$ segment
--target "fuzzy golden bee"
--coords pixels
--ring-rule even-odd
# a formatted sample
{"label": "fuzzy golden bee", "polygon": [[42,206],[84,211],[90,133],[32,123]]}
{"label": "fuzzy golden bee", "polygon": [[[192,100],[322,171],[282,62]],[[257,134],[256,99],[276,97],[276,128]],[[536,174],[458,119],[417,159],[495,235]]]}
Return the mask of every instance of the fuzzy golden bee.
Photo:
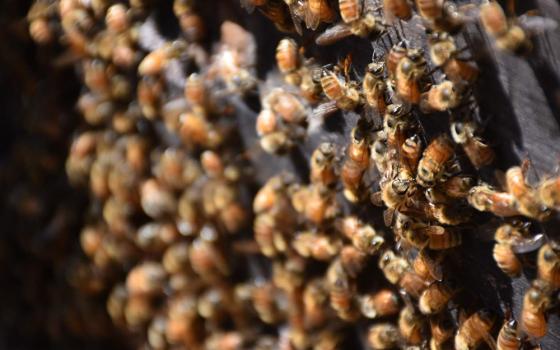
{"label": "fuzzy golden bee", "polygon": [[442,135],[434,139],[427,147],[424,151],[422,157],[419,162],[418,171],[416,178],[417,182],[422,186],[426,187],[430,187],[434,186],[443,174],[448,163],[454,156],[454,152],[453,147],[450,141],[447,137]]}

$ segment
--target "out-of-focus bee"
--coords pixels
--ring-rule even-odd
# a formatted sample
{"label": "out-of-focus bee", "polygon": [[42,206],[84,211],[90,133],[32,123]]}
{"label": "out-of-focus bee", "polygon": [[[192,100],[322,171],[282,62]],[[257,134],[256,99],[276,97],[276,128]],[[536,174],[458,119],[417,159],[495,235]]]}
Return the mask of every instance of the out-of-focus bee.
{"label": "out-of-focus bee", "polygon": [[395,233],[407,243],[419,249],[427,248],[435,250],[442,250],[452,248],[458,246],[462,243],[462,236],[460,232],[449,227],[445,227],[436,225],[430,225],[416,220],[400,213],[398,213],[395,222],[394,229]]}
{"label": "out-of-focus bee", "polygon": [[297,234],[292,242],[292,246],[299,255],[308,258],[310,257],[320,261],[330,261],[338,254],[341,248],[341,242],[324,234],[311,232],[304,232]]}
{"label": "out-of-focus bee", "polygon": [[496,350],[513,350],[520,349],[521,345],[521,339],[517,329],[518,325],[516,320],[512,319],[505,322],[499,332],[496,343]]}
{"label": "out-of-focus bee", "polygon": [[381,317],[396,315],[399,311],[399,300],[396,293],[388,289],[383,289],[374,293],[360,296],[359,301],[360,309],[363,315],[368,318],[373,319]]}
{"label": "out-of-focus bee", "polygon": [[352,278],[356,278],[359,274],[365,267],[367,263],[368,259],[368,255],[352,245],[345,245],[341,250],[339,255],[340,257],[340,261],[344,269],[348,274]]}
{"label": "out-of-focus bee", "polygon": [[546,281],[539,279],[533,281],[531,286],[524,295],[520,321],[522,330],[528,335],[533,338],[539,338],[546,335],[548,326],[545,313],[551,302],[550,298],[551,290],[551,286]]}
{"label": "out-of-focus bee", "polygon": [[412,135],[405,140],[401,147],[401,154],[409,171],[412,173],[416,172],[422,149],[422,144],[419,135]]}
{"label": "out-of-focus bee", "polygon": [[299,85],[301,81],[300,74],[297,72],[301,65],[302,57],[301,57],[297,43],[292,38],[283,38],[278,44],[276,48],[276,60],[278,68],[283,75],[286,82],[293,85]]}
{"label": "out-of-focus bee", "polygon": [[401,20],[408,21],[412,16],[412,8],[407,0],[383,0],[383,4],[384,16],[385,19],[389,24],[392,23],[395,17]]}
{"label": "out-of-focus bee", "polygon": [[431,86],[429,90],[421,95],[420,108],[424,113],[429,113],[437,111],[441,112],[450,110],[458,106],[461,101],[463,87],[449,80],[443,80],[441,83]]}
{"label": "out-of-focus bee", "polygon": [[539,278],[547,282],[555,288],[560,288],[560,248],[556,242],[551,241],[551,242],[544,244],[539,250],[537,263],[538,273]]}
{"label": "out-of-focus bee", "polygon": [[457,9],[454,3],[448,1],[430,0],[415,0],[416,6],[420,15],[428,27],[435,31],[441,31],[453,33],[460,29],[462,27],[466,20],[465,16]]}
{"label": "out-of-focus bee", "polygon": [[329,295],[327,285],[323,279],[313,279],[305,285],[302,297],[305,315],[305,323],[306,327],[314,328],[323,324],[328,319],[328,313],[325,309],[328,307]]}
{"label": "out-of-focus bee", "polygon": [[338,259],[332,262],[329,267],[327,273],[327,281],[329,292],[329,298],[331,307],[336,311],[338,317],[346,321],[352,321],[357,319],[360,315],[359,306],[356,297],[356,288],[355,281],[351,280]]}
{"label": "out-of-focus bee", "polygon": [[221,332],[213,334],[208,337],[205,342],[205,348],[209,350],[235,350],[242,349],[244,346],[245,340],[241,333],[236,331],[231,331],[222,333]]}
{"label": "out-of-focus bee", "polygon": [[440,184],[438,188],[447,196],[451,198],[465,198],[469,195],[469,190],[473,187],[474,181],[473,177],[463,175],[451,176],[447,181]]}
{"label": "out-of-focus bee", "polygon": [[138,73],[141,75],[156,75],[161,73],[167,66],[170,60],[178,58],[187,50],[187,45],[184,41],[177,40],[163,45],[162,47],[151,52],[141,61],[138,67]]}
{"label": "out-of-focus bee", "polygon": [[420,84],[422,79],[426,73],[427,64],[424,58],[423,50],[419,49],[408,49],[405,57],[400,59],[397,65],[395,75],[396,91],[399,97],[405,102],[413,104],[419,104],[421,97],[421,88]]}
{"label": "out-of-focus bee", "polygon": [[317,45],[330,45],[338,41],[351,35],[358,36],[364,38],[375,38],[386,32],[387,25],[382,17],[376,15],[373,11],[368,10],[362,11],[362,0],[341,0],[339,4],[340,11],[343,22],[330,27],[317,37],[315,41]]}
{"label": "out-of-focus bee", "polygon": [[548,208],[557,210],[560,209],[560,177],[555,177],[546,179],[539,184],[537,190],[537,195],[540,202]]}
{"label": "out-of-focus bee", "polygon": [[362,223],[356,216],[347,216],[338,220],[335,224],[340,232],[352,242],[354,247],[363,253],[371,255],[377,253],[384,243],[384,239],[371,225]]}
{"label": "out-of-focus bee", "polygon": [[436,257],[432,257],[429,251],[425,250],[420,250],[417,254],[412,261],[412,267],[416,273],[425,280],[430,282],[437,281],[441,281],[443,277],[442,267],[440,263],[442,256]]}
{"label": "out-of-focus bee", "polygon": [[149,119],[154,120],[159,114],[160,106],[163,96],[163,92],[165,88],[163,80],[158,77],[152,76],[145,76],[138,82],[137,91],[137,99],[143,115]]}
{"label": "out-of-focus bee", "polygon": [[273,22],[278,30],[289,33],[294,31],[294,25],[288,8],[283,0],[241,0],[241,5],[246,8],[251,12],[256,7],[266,17]]}
{"label": "out-of-focus bee", "polygon": [[343,81],[339,76],[337,66],[334,71],[325,69],[321,78],[320,81],[323,91],[329,100],[334,101],[337,107],[343,110],[353,110],[361,101],[361,97],[358,88],[357,82],[353,81]]}
{"label": "out-of-focus bee", "polygon": [[302,186],[298,189],[294,189],[294,193],[292,195],[292,204],[296,211],[301,214],[310,222],[316,225],[319,225],[332,219],[338,214],[338,208],[336,200],[333,190],[317,185],[312,184],[307,186]]}
{"label": "out-of-focus bee", "polygon": [[451,316],[448,312],[444,312],[430,318],[430,327],[431,333],[430,346],[430,350],[441,350],[446,349],[445,344],[453,337],[454,331],[454,327],[453,322]]}
{"label": "out-of-focus bee", "polygon": [[395,285],[397,284],[402,276],[405,272],[410,267],[407,261],[403,258],[397,255],[391,250],[387,250],[380,256],[378,265],[384,274],[384,275],[389,282]]}
{"label": "out-of-focus bee", "polygon": [[479,71],[477,67],[471,63],[457,58],[458,52],[455,42],[452,36],[444,32],[436,32],[428,35],[429,52],[432,63],[437,67],[441,67],[447,78],[453,82],[466,81],[470,83],[476,80]]}
{"label": "out-of-focus bee", "polygon": [[528,217],[543,221],[549,218],[552,212],[538,201],[535,189],[527,183],[525,175],[526,171],[526,162],[521,166],[516,166],[508,169],[505,176],[506,178],[506,183],[508,192],[513,195],[517,202],[517,207],[520,213]]}
{"label": "out-of-focus bee", "polygon": [[385,76],[384,77],[385,69],[385,63],[382,61],[378,62],[373,62],[368,64],[365,76],[363,77],[362,88],[367,104],[380,114],[384,114],[386,107],[385,93],[386,89]]}
{"label": "out-of-focus bee", "polygon": [[[307,0],[304,9],[304,17],[307,28],[315,30],[321,22],[330,23],[335,19],[336,15],[335,11],[331,8],[329,2],[326,0]],[[294,0],[286,0],[289,1],[296,1]]]}
{"label": "out-of-focus bee", "polygon": [[509,217],[521,215],[517,208],[517,203],[514,196],[507,192],[501,192],[497,191],[488,185],[484,184],[472,187],[467,198],[470,205],[474,207],[477,210],[490,212],[498,216],[505,217]]}
{"label": "out-of-focus bee", "polygon": [[230,272],[230,267],[227,262],[225,255],[218,245],[218,232],[214,228],[207,225],[201,229],[200,236],[192,242],[192,244],[189,248],[189,259],[193,270],[202,278],[208,278],[211,280],[216,277],[227,276]]}
{"label": "out-of-focus bee", "polygon": [[370,140],[368,136],[369,126],[366,120],[360,119],[352,130],[351,135],[351,142],[348,147],[347,156],[343,164],[341,172],[341,178],[344,188],[344,195],[350,202],[358,202],[362,197],[360,191],[363,185],[362,182],[362,178],[369,165],[370,154],[369,153],[370,149],[369,144]]}
{"label": "out-of-focus bee", "polygon": [[167,275],[163,267],[158,262],[145,262],[134,267],[128,274],[126,281],[126,286],[128,293],[132,295],[155,296],[163,292],[164,285]]}
{"label": "out-of-focus bee", "polygon": [[436,281],[429,286],[426,290],[424,290],[419,299],[419,303],[418,304],[420,312],[426,315],[430,315],[439,313],[444,310],[449,302],[456,292],[456,288],[450,281],[440,282]]}
{"label": "out-of-focus bee", "polygon": [[367,338],[368,344],[372,349],[379,350],[396,348],[400,339],[399,329],[394,325],[390,323],[379,323],[375,324],[368,329]]}
{"label": "out-of-focus bee", "polygon": [[206,148],[213,149],[219,146],[224,140],[225,136],[222,131],[211,124],[203,114],[194,112],[186,112],[179,116],[180,125],[179,134],[183,142],[190,147],[203,146]]}
{"label": "out-of-focus bee", "polygon": [[424,187],[433,187],[443,174],[449,161],[454,157],[454,152],[453,147],[449,139],[446,136],[442,135],[433,140],[424,151],[422,157],[419,162],[416,179],[419,184]]}
{"label": "out-of-focus bee", "polygon": [[487,341],[493,343],[494,341],[490,334],[490,332],[495,322],[496,315],[485,309],[476,312],[466,319],[459,327],[454,339],[455,349],[460,350],[469,350],[476,349],[483,341]]}
{"label": "out-of-focus bee", "polygon": [[476,128],[474,122],[470,121],[466,122],[456,121],[451,123],[451,133],[454,141],[462,146],[466,154],[473,166],[477,169],[490,164],[494,160],[495,156],[494,152],[491,147],[484,142],[481,138],[475,136]]}
{"label": "out-of-focus bee", "polygon": [[522,268],[522,264],[513,251],[513,246],[521,244],[527,235],[527,231],[524,227],[520,227],[516,225],[506,223],[497,228],[495,235],[495,239],[496,243],[493,250],[493,256],[499,268],[505,273],[511,277],[516,277],[520,275]]}
{"label": "out-of-focus bee", "polygon": [[302,101],[296,97],[296,95],[279,88],[275,88],[270,93],[265,96],[263,103],[264,108],[269,109],[282,118],[285,123],[296,124],[304,122],[306,117],[305,107]]}
{"label": "out-of-focus bee", "polygon": [[335,168],[336,152],[335,144],[328,142],[323,142],[315,149],[311,156],[310,175],[310,179],[312,183],[319,184],[326,187],[330,187],[335,184],[338,179],[338,175]]}
{"label": "out-of-focus bee", "polygon": [[177,206],[177,202],[171,191],[163,186],[155,179],[148,179],[141,185],[140,194],[141,206],[145,213],[149,216],[156,219],[171,215],[176,212]]}
{"label": "out-of-focus bee", "polygon": [[31,6],[26,17],[29,24],[29,32],[32,39],[40,45],[45,45],[51,43],[55,38],[55,29],[49,21],[56,13],[57,7],[57,3],[52,1],[35,1]]}
{"label": "out-of-focus bee", "polygon": [[398,322],[399,330],[401,335],[404,339],[407,344],[412,345],[420,345],[424,339],[424,334],[426,326],[426,322],[425,318],[414,309],[411,304],[403,308],[400,313]]}

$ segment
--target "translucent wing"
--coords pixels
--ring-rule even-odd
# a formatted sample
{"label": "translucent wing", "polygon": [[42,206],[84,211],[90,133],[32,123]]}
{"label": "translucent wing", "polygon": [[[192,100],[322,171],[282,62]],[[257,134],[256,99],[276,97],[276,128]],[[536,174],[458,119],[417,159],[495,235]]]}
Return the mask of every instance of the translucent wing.
{"label": "translucent wing", "polygon": [[532,34],[541,34],[545,32],[555,30],[558,26],[558,22],[550,18],[540,16],[536,16],[525,14],[518,18],[519,24],[525,29]]}
{"label": "translucent wing", "polygon": [[315,43],[318,45],[330,45],[342,39],[352,35],[351,29],[348,25],[343,23],[338,24],[334,25],[327,29],[320,35],[316,38]]}

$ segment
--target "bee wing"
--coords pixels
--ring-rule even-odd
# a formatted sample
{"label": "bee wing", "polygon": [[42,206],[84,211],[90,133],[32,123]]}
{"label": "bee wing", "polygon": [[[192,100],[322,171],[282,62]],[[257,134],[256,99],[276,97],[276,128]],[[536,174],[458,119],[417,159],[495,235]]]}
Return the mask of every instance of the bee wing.
{"label": "bee wing", "polygon": [[558,22],[550,18],[539,16],[534,16],[529,14],[525,14],[518,17],[518,21],[520,25],[530,33],[533,34],[541,34],[545,32],[555,30],[558,26]]}
{"label": "bee wing", "polygon": [[427,262],[426,266],[428,267],[431,277],[438,281],[442,281],[443,277],[443,272],[441,264],[440,264],[429,256],[428,252],[425,250],[423,250],[418,253],[422,255],[423,260]]}
{"label": "bee wing", "polygon": [[370,197],[371,202],[376,206],[384,206],[384,203],[383,203],[381,191],[377,191],[379,192],[372,193]]}
{"label": "bee wing", "polygon": [[153,51],[165,45],[167,41],[159,33],[155,22],[153,17],[149,17],[139,28],[139,46],[144,50],[149,51]]}
{"label": "bee wing", "polygon": [[537,250],[547,241],[547,237],[542,233],[536,235],[529,239],[521,240],[523,241],[512,243],[511,247],[514,253],[521,254],[532,252]]}
{"label": "bee wing", "polygon": [[295,2],[289,6],[289,10],[292,21],[294,25],[294,27],[297,33],[298,33],[301,37],[302,33],[301,19],[298,13],[299,9],[297,7],[297,3]]}
{"label": "bee wing", "polygon": [[330,45],[342,39],[352,35],[351,29],[347,24],[343,23],[338,24],[334,25],[327,29],[314,40],[317,45]]}
{"label": "bee wing", "polygon": [[323,118],[330,115],[338,110],[338,108],[336,105],[336,101],[332,100],[327,102],[326,102],[319,105],[315,108],[313,110],[311,114],[311,119],[316,119]]}
{"label": "bee wing", "polygon": [[383,217],[384,223],[387,227],[391,227],[392,226],[394,222],[395,210],[393,209],[386,209],[383,213]]}
{"label": "bee wing", "polygon": [[435,226],[430,226],[422,227],[415,230],[419,232],[428,235],[444,235],[447,231],[445,227],[441,226],[433,225]]}
{"label": "bee wing", "polygon": [[[304,9],[304,20],[307,28],[309,29],[316,30],[319,25],[321,21],[319,15],[310,10],[309,2],[308,0],[305,4]],[[319,9],[319,13],[323,12],[322,11],[323,2],[321,0],[321,8]]]}

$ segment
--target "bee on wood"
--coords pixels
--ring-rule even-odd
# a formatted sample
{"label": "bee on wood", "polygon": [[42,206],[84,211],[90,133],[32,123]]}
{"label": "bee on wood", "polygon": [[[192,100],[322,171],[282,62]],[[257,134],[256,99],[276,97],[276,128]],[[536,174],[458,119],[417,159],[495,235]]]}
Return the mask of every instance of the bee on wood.
{"label": "bee on wood", "polygon": [[330,187],[335,184],[338,179],[337,171],[335,167],[336,153],[335,144],[328,142],[323,142],[315,149],[311,156],[310,175],[310,180],[312,183],[316,183],[326,187]]}
{"label": "bee on wood", "polygon": [[368,318],[373,319],[380,317],[395,315],[400,311],[398,295],[389,289],[383,289],[374,293],[360,296],[359,299],[360,309],[363,315]]}
{"label": "bee on wood", "polygon": [[424,58],[423,50],[419,49],[408,49],[405,57],[401,58],[398,63],[396,68],[395,75],[396,91],[399,97],[405,102],[413,104],[419,104],[421,97],[421,79],[425,77],[427,64]]}
{"label": "bee on wood", "polygon": [[509,217],[521,215],[517,207],[517,202],[514,196],[507,192],[500,192],[485,184],[472,187],[467,198],[469,204],[477,210],[482,211],[490,212],[498,216],[505,217]]}
{"label": "bee on wood", "polygon": [[476,349],[484,340],[493,344],[494,341],[490,334],[490,332],[495,322],[496,316],[488,310],[483,309],[474,313],[463,322],[460,325],[454,339],[455,349],[460,350],[469,350]]}
{"label": "bee on wood", "polygon": [[328,99],[335,102],[337,107],[342,110],[352,110],[358,106],[361,102],[361,98],[356,81],[343,81],[338,74],[339,70],[336,66],[334,71],[325,69],[320,80],[321,85],[324,93]]}
{"label": "bee on wood", "polygon": [[436,67],[440,67],[443,71],[448,79],[454,82],[467,81],[465,82],[471,83],[475,81],[478,76],[479,71],[477,67],[473,64],[464,60],[457,58],[459,51],[452,36],[444,32],[436,32],[428,35],[429,52],[431,61]]}
{"label": "bee on wood", "polygon": [[424,113],[441,112],[450,110],[457,107],[461,103],[462,97],[463,87],[449,80],[445,80],[440,83],[431,86],[429,90],[421,95],[420,108]]}
{"label": "bee on wood", "polygon": [[479,137],[475,136],[477,128],[473,122],[466,122],[456,121],[451,123],[451,133],[454,141],[458,144],[462,146],[465,153],[474,167],[478,169],[492,163],[495,157],[495,154],[491,147],[487,144]]}
{"label": "bee on wood", "polygon": [[545,281],[555,288],[560,288],[560,248],[556,242],[550,242],[545,244],[539,249],[537,261],[538,274],[539,278]]}
{"label": "bee on wood", "polygon": [[440,282],[436,281],[431,284],[427,289],[423,291],[419,299],[418,304],[420,312],[426,315],[438,314],[445,309],[448,303],[454,295],[458,289],[452,283],[448,281],[444,282]]}
{"label": "bee on wood", "polygon": [[520,349],[521,345],[521,338],[517,330],[518,326],[517,321],[513,319],[505,322],[499,332],[496,343],[496,350],[515,350]]}
{"label": "bee on wood", "polygon": [[540,338],[546,335],[548,326],[545,313],[551,302],[550,298],[551,290],[551,286],[544,280],[537,279],[533,281],[531,287],[526,292],[523,299],[523,303],[520,320],[521,322],[521,329],[528,335],[533,338]]}
{"label": "bee on wood", "polygon": [[450,141],[447,137],[442,135],[434,139],[427,147],[424,151],[422,157],[419,162],[416,179],[419,184],[424,187],[432,187],[438,182],[443,174],[448,163],[454,156],[454,152],[453,147]]}
{"label": "bee on wood", "polygon": [[385,63],[382,61],[378,62],[373,62],[368,64],[365,76],[363,77],[362,88],[367,104],[380,114],[385,114],[386,104],[385,94],[386,90],[385,76]]}
{"label": "bee on wood", "polygon": [[347,151],[347,156],[342,166],[341,173],[341,178],[344,188],[344,194],[345,198],[352,202],[358,202],[362,197],[360,192],[363,185],[362,182],[362,178],[369,165],[370,154],[369,153],[370,149],[369,144],[370,141],[368,136],[369,126],[367,122],[363,120],[359,120],[357,124],[352,130],[351,137],[351,141]]}
{"label": "bee on wood", "polygon": [[551,211],[540,203],[537,198],[537,194],[535,189],[526,182],[526,174],[528,163],[524,162],[522,166],[513,167],[507,170],[505,177],[508,192],[513,195],[517,202],[517,207],[520,213],[528,217],[541,221],[547,220],[551,216]]}

